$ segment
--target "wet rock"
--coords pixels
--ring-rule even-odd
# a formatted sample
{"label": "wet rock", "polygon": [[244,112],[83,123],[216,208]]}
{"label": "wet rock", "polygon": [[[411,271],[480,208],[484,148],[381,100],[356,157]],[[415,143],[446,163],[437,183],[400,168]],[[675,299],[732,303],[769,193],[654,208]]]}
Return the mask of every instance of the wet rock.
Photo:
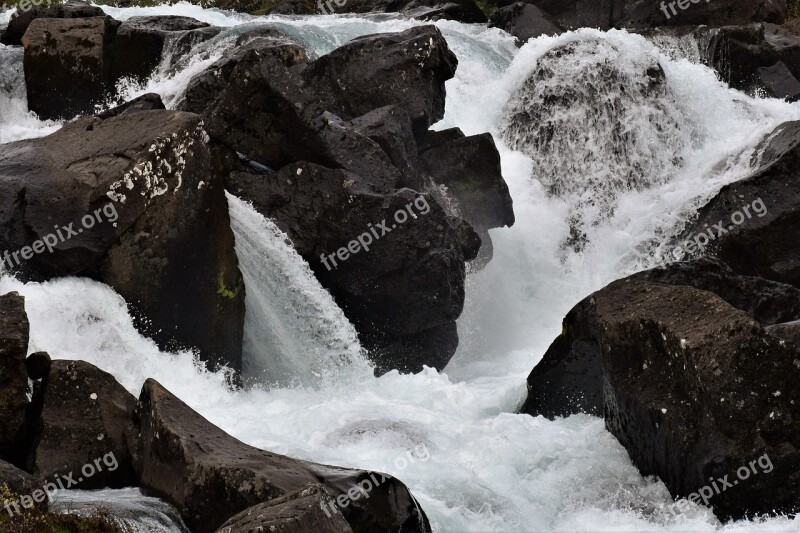
{"label": "wet rock", "polygon": [[49,373],[52,363],[50,356],[47,352],[36,352],[27,357],[25,361],[25,365],[28,376],[31,380],[39,380],[45,378]]}
{"label": "wet rock", "polygon": [[44,119],[60,120],[73,118],[90,110],[110,96],[113,86],[111,82],[111,46],[117,22],[109,17],[91,17],[66,19],[38,18],[32,21],[22,39],[25,48],[24,67],[29,109]]}
{"label": "wet rock", "polygon": [[751,177],[726,186],[700,210],[697,220],[685,230],[680,242],[697,239],[702,245],[700,234],[713,235],[700,251],[720,258],[739,274],[759,277],[800,287],[800,224],[800,185],[795,178],[800,150],[800,122],[787,122],[780,126],[757,147],[751,164],[755,169]]}
{"label": "wet rock", "polygon": [[407,189],[389,192],[376,190],[369,180],[349,172],[302,162],[283,167],[280,171],[265,175],[236,172],[227,180],[230,192],[252,202],[256,210],[275,221],[289,236],[297,250],[309,263],[320,281],[332,294],[359,332],[363,345],[387,357],[378,356],[382,367],[421,370],[421,363],[442,368],[454,351],[453,340],[448,337],[446,345],[432,344],[413,361],[405,359],[401,353],[387,347],[410,335],[418,340],[432,329],[454,323],[463,308],[464,295],[465,255],[472,251],[463,249],[457,225],[430,196]]}
{"label": "wet rock", "polygon": [[533,4],[517,2],[510,5],[503,7],[493,14],[490,21],[490,25],[501,29],[517,38],[521,45],[529,40],[544,35],[557,35],[563,32],[550,18],[547,14]]}
{"label": "wet rock", "polygon": [[84,361],[53,361],[50,371],[37,392],[41,411],[36,422],[33,446],[27,467],[42,479],[73,474],[72,479],[76,484],[73,488],[86,490],[108,487],[117,488],[137,485],[137,480],[133,466],[134,457],[139,455],[138,430],[131,421],[136,399],[109,374]]}
{"label": "wet rock", "polygon": [[[353,531],[429,531],[428,523],[410,492],[397,480],[384,475],[308,463],[247,446],[211,424],[152,379],[148,380],[143,387],[136,414],[144,444],[140,486],[176,506],[191,530],[199,533],[212,532],[236,515],[254,506],[288,495],[321,483],[333,499],[344,496],[340,509]],[[346,496],[348,492],[371,474],[384,481],[368,493],[368,498]],[[305,519],[314,520],[314,516],[306,515]]]}
{"label": "wet rock", "polygon": [[217,533],[247,533],[255,531],[277,531],[289,533],[303,533],[311,531],[322,533],[352,533],[352,529],[323,487],[318,484],[309,484],[277,498],[250,508],[234,516],[221,526]]}
{"label": "wet rock", "polygon": [[0,296],[0,458],[18,464],[22,463],[24,451],[20,449],[25,428],[28,385],[27,373],[25,367],[25,358],[27,354],[29,331],[30,326],[25,311],[24,298],[15,292]]}
{"label": "wet rock", "polygon": [[487,17],[474,0],[452,0],[448,1],[426,0],[413,0],[404,6],[401,11],[406,16],[422,20],[452,20],[468,24],[473,23],[479,24],[488,22]]}
{"label": "wet rock", "polygon": [[766,327],[765,330],[770,334],[781,339],[791,342],[795,347],[800,348],[800,321],[795,321],[778,324]]}
{"label": "wet rock", "polygon": [[63,19],[78,18],[101,17],[105,15],[102,9],[89,3],[75,0],[70,0],[64,3],[57,3],[49,5],[34,5],[29,10],[23,11],[18,10],[11,18],[7,27],[0,37],[0,43],[7,45],[22,45],[21,40],[32,20],[40,18],[56,18]]}
{"label": "wet rock", "polygon": [[[180,16],[162,16],[142,16],[132,17],[123,22],[116,31],[116,39],[114,45],[113,65],[112,78],[131,77],[139,81],[147,79],[159,64],[165,49],[173,41],[184,37],[194,30],[208,28],[209,24],[201,22],[193,18]],[[200,31],[199,35],[206,37],[207,33]],[[197,43],[197,38],[186,37]]]}
{"label": "wet rock", "polygon": [[161,99],[160,95],[153,93],[148,93],[128,102],[97,115],[97,118],[106,119],[126,114],[152,110],[164,110],[165,107]]}
{"label": "wet rock", "polygon": [[244,313],[244,288],[236,257],[222,178],[212,164],[199,116],[160,109],[106,118],[86,117],[70,124],[48,137],[0,146],[0,248],[16,253],[5,265],[23,279],[41,280],[64,276],[87,276],[108,284],[127,300],[139,330],[155,339],[163,348],[190,347],[198,348],[201,358],[215,366],[221,364],[240,369]]}

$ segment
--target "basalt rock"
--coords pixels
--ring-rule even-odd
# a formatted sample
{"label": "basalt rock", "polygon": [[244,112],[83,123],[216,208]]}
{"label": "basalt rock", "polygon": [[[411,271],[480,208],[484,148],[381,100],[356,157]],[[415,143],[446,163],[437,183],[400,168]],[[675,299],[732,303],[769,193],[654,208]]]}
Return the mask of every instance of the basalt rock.
{"label": "basalt rock", "polygon": [[757,146],[751,163],[755,170],[750,177],[726,186],[700,210],[698,218],[686,230],[681,241],[711,230],[714,236],[705,247],[706,252],[721,259],[739,274],[759,277],[800,287],[800,186],[795,176],[800,154],[800,122],[788,122],[781,125]]}
{"label": "basalt rock", "polygon": [[[325,466],[298,460],[250,447],[228,435],[208,422],[155,381],[148,379],[143,388],[136,414],[145,448],[141,469],[141,486],[175,506],[191,530],[200,533],[212,532],[239,513],[258,505],[283,497],[273,503],[276,520],[280,523],[295,504],[306,506],[310,502],[302,496],[302,491],[321,484],[332,499],[343,497],[340,509],[351,529],[356,532],[431,531],[427,519],[406,487],[396,479],[380,474]],[[303,514],[302,520],[324,524],[325,511],[319,507],[324,495],[317,491],[316,510]],[[379,481],[364,497],[357,492],[351,498],[347,493],[372,475]]]}
{"label": "basalt rock", "polygon": [[[0,460],[0,489],[5,485],[13,494],[20,495],[31,495],[35,490],[40,489],[42,485],[37,478],[7,462]],[[4,504],[7,503],[0,500],[0,503]]]}
{"label": "basalt rock", "polygon": [[6,29],[0,37],[0,43],[7,45],[21,45],[22,38],[33,20],[40,18],[54,18],[63,19],[78,18],[103,17],[105,14],[101,8],[82,1],[70,0],[64,3],[37,2],[41,5],[35,5],[27,10],[19,10],[12,16]]}
{"label": "basalt rock", "polygon": [[138,484],[133,467],[134,457],[140,456],[138,434],[131,417],[137,400],[109,374],[83,361],[57,361],[52,362],[52,367],[37,391],[40,413],[36,421],[34,442],[27,467],[39,477],[52,479],[56,475],[74,474],[75,489],[119,488]]}
{"label": "basalt rock", "polygon": [[403,6],[400,12],[409,17],[421,20],[453,20],[467,24],[474,23],[482,24],[488,22],[487,17],[474,0],[413,0]]}
{"label": "basalt rock", "polygon": [[13,292],[0,297],[0,458],[19,465],[24,462],[20,448],[25,432],[28,383],[25,361],[28,348],[29,324],[25,311],[24,298],[17,293]]}
{"label": "basalt rock", "polygon": [[235,253],[222,177],[212,164],[200,117],[188,113],[160,110],[143,110],[106,118],[88,117],[72,123],[47,137],[0,146],[0,249],[10,251],[2,260],[22,279],[41,280],[64,276],[87,276],[111,285],[129,303],[138,328],[165,348],[196,347],[204,361],[240,369],[244,314],[244,288]]}
{"label": "basalt rock", "polygon": [[109,17],[97,17],[61,19],[53,18],[38,18],[32,21],[22,39],[25,48],[24,67],[29,109],[44,119],[71,119],[78,115],[87,113],[111,95],[113,87],[111,76],[111,45],[118,22]]}

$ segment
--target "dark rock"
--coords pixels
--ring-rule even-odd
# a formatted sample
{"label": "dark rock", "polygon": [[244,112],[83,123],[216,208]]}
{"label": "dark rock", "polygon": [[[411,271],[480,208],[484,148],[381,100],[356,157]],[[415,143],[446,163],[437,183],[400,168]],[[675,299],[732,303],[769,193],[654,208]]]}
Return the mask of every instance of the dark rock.
{"label": "dark rock", "polygon": [[284,533],[304,533],[312,531],[316,533],[352,533],[352,529],[323,487],[318,484],[310,484],[269,501],[250,508],[231,518],[216,533],[248,533],[258,531],[278,531]]}
{"label": "dark rock", "polygon": [[[596,319],[598,314],[596,293],[576,305],[564,319],[562,333],[552,344],[541,361],[528,377],[528,398],[521,412],[553,418],[582,412],[602,417],[603,395],[603,371]],[[635,274],[626,279],[672,285],[683,285],[714,293],[733,307],[746,313],[764,326],[800,319],[800,290],[791,286],[754,277],[738,275],[718,259],[702,258],[692,261],[676,263]]]}
{"label": "dark rock", "polygon": [[444,141],[422,151],[419,156],[425,168],[436,184],[446,186],[448,195],[454,199],[458,206],[458,213],[476,229],[490,229],[513,225],[515,221],[512,201],[508,187],[502,176],[500,156],[490,133]]}
{"label": "dark rock", "polygon": [[102,17],[106,14],[101,8],[82,1],[70,0],[64,3],[56,3],[45,5],[36,5],[25,11],[18,10],[11,18],[7,27],[0,38],[0,43],[7,45],[22,45],[21,40],[31,22],[38,18],[58,18],[62,19],[77,18]]}
{"label": "dark rock", "polygon": [[424,131],[444,116],[445,94],[445,82],[454,76],[458,60],[449,49],[444,38],[435,26],[419,26],[399,33],[364,36],[355,39],[312,63],[303,73],[305,80],[326,103],[326,109],[347,121],[388,105],[397,105],[408,113],[417,132]]}
{"label": "dark rock", "polygon": [[[297,250],[311,265],[323,285],[329,289],[348,317],[359,331],[363,344],[377,353],[400,339],[453,323],[462,310],[464,297],[465,254],[475,251],[462,248],[459,229],[430,195],[404,189],[397,192],[378,192],[367,179],[343,170],[331,169],[310,163],[299,163],[286,166],[274,174],[260,175],[241,172],[232,174],[227,187],[234,194],[252,202],[256,210],[275,221],[290,237]],[[453,349],[452,340],[448,339],[446,347],[430,346],[427,351],[416,355],[430,365],[447,362],[440,351]],[[346,246],[360,237],[367,243],[369,253],[349,253]],[[380,360],[385,368],[407,368],[410,362],[402,359]],[[407,214],[404,224],[393,218],[398,211]],[[341,249],[341,256],[329,257]],[[413,368],[421,369],[415,360]]]}
{"label": "dark rock", "polygon": [[795,347],[800,348],[800,321],[793,321],[790,322],[769,326],[765,328],[768,333],[774,336],[791,342]]}
{"label": "dark rock", "polygon": [[50,356],[47,352],[36,352],[27,357],[25,361],[26,370],[29,378],[32,380],[39,380],[45,378],[49,373],[52,363]]}
{"label": "dark rock", "polygon": [[52,367],[37,393],[41,395],[41,412],[36,423],[34,443],[28,462],[28,468],[41,478],[52,478],[56,475],[74,474],[74,480],[79,483],[73,488],[86,490],[108,487],[117,488],[137,485],[132,458],[139,456],[138,431],[131,418],[137,400],[109,374],[86,362],[57,360],[52,363]]}
{"label": "dark rock", "polygon": [[229,519],[251,507],[321,483],[333,498],[345,495],[367,476],[379,476],[385,480],[368,494],[369,498],[354,498],[341,510],[353,531],[430,531],[427,519],[410,493],[399,481],[380,474],[324,466],[297,460],[253,448],[231,437],[210,423],[153,380],[148,380],[143,388],[136,414],[145,446],[141,475],[141,487],[176,506],[191,530],[200,533],[213,532]]}
{"label": "dark rock", "polygon": [[[209,24],[201,22],[193,18],[180,16],[140,16],[132,17],[121,24],[117,30],[114,48],[112,78],[131,77],[139,81],[147,79],[159,64],[165,48],[172,40],[176,40],[195,30],[209,27]],[[199,33],[204,39],[208,33]],[[198,40],[190,38],[193,42]]]}
{"label": "dark rock", "polygon": [[500,9],[491,16],[490,25],[501,29],[517,38],[521,45],[529,40],[544,35],[559,35],[563,31],[551,20],[547,14],[533,4],[517,2]]}
{"label": "dark rock", "polygon": [[22,39],[25,48],[24,67],[29,109],[44,119],[71,119],[77,115],[86,113],[109,97],[113,88],[111,81],[111,47],[116,21],[107,16],[71,19],[39,18],[32,21]]}
{"label": "dark rock", "polygon": [[0,459],[4,459],[16,464],[22,463],[20,446],[25,428],[28,382],[25,366],[25,358],[27,354],[29,333],[29,323],[25,311],[24,298],[15,292],[0,296]]}
{"label": "dark rock", "polygon": [[0,249],[20,251],[5,264],[21,278],[41,280],[64,276],[88,276],[110,285],[129,303],[139,329],[156,340],[163,348],[196,347],[203,360],[240,369],[244,313],[244,288],[237,261],[222,180],[212,163],[199,116],[174,111],[152,110],[107,118],[85,117],[47,137],[0,146]]}
{"label": "dark rock", "polygon": [[[0,489],[5,485],[13,494],[20,495],[30,495],[36,490],[42,487],[40,481],[26,472],[4,461],[0,460]],[[4,502],[0,498],[0,504],[4,505],[9,502]],[[14,509],[13,505],[9,504],[10,508]],[[4,508],[3,512],[7,512]]]}
{"label": "dark rock", "polygon": [[761,67],[756,70],[756,79],[758,84],[766,90],[768,95],[790,101],[795,101],[800,99],[800,81],[798,81],[783,62],[778,62],[769,67]]}
{"label": "dark rock", "polygon": [[165,107],[159,94],[152,93],[148,93],[128,102],[97,115],[101,119],[106,119],[126,114],[152,110],[164,110]]}
{"label": "dark rock", "polygon": [[369,357],[375,362],[377,375],[381,375],[395,369],[403,373],[419,373],[426,366],[440,370],[444,369],[458,348],[459,340],[456,322],[452,321],[446,324],[408,335],[400,335],[391,339],[381,338],[373,339],[368,332],[362,336],[364,344],[374,346]]}
{"label": "dark rock", "polygon": [[718,259],[710,257],[705,257],[690,261],[681,262],[635,274],[631,278],[673,285],[685,285],[714,293],[734,307],[746,313],[763,325],[768,326],[800,319],[800,290],[793,286],[756,277],[738,275],[727,265]]}
{"label": "dark rock", "polygon": [[643,475],[658,475],[674,496],[687,497],[725,476],[732,482],[737,479],[737,472],[758,460],[761,472],[754,469],[732,486],[706,499],[720,519],[739,518],[750,515],[796,511],[800,482],[797,472],[800,464],[800,435],[795,422],[800,414],[800,396],[795,386],[799,374],[796,350],[764,331],[757,322],[711,293],[683,286],[671,286],[623,279],[596,294],[599,339],[605,372],[604,407],[607,428],[623,444]]}
{"label": "dark rock", "polygon": [[752,176],[726,186],[700,210],[697,220],[686,229],[680,241],[700,239],[701,234],[711,231],[714,236],[705,247],[706,252],[721,259],[739,274],[759,277],[800,287],[800,182],[795,178],[800,154],[800,122],[787,122],[780,126],[757,147],[751,164],[755,169]]}
{"label": "dark rock", "polygon": [[533,4],[550,15],[559,27],[569,30],[585,27],[593,27],[605,30],[612,28],[631,28],[638,29],[662,26],[674,26],[697,25],[720,26],[764,21],[765,22],[781,23],[786,15],[786,3],[781,0],[715,0],[711,2],[682,0],[685,6],[671,0],[664,2],[656,2],[648,0],[601,0],[597,1],[579,0],[532,0]]}

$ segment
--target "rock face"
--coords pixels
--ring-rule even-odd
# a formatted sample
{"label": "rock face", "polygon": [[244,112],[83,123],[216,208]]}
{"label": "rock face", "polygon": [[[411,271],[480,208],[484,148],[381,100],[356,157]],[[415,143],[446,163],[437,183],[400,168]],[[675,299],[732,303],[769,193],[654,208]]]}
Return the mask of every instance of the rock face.
{"label": "rock face", "polygon": [[101,8],[82,1],[70,0],[68,2],[49,5],[32,6],[29,10],[16,12],[11,18],[7,27],[0,37],[0,43],[7,45],[21,45],[22,38],[32,21],[39,18],[54,18],[63,19],[78,18],[103,17],[105,14]]}
{"label": "rock face", "polygon": [[39,484],[38,480],[26,472],[17,468],[11,464],[4,461],[0,460],[0,487],[6,485],[11,492],[18,495],[27,495],[32,494],[34,490],[41,488],[41,484]]}
{"label": "rock face", "polygon": [[199,116],[158,109],[106,118],[88,117],[70,124],[48,137],[0,146],[0,248],[11,252],[4,259],[7,267],[27,280],[76,275],[88,276],[111,285],[130,304],[140,330],[154,338],[163,348],[196,347],[205,361],[240,369],[244,313],[244,288],[237,261],[222,180],[212,163]]}
{"label": "rock face", "polygon": [[44,119],[70,119],[91,109],[111,95],[111,60],[110,48],[117,22],[109,17],[90,17],[65,19],[49,18],[37,18],[31,22],[22,40],[25,49],[24,66],[29,109]]}
{"label": "rock face", "polygon": [[720,258],[739,274],[756,276],[800,287],[800,249],[797,244],[800,233],[800,187],[796,179],[796,170],[800,153],[800,122],[789,122],[781,125],[756,148],[753,165],[756,169],[751,177],[724,187],[719,194],[700,210],[698,219],[686,231],[681,241],[708,232],[707,225],[715,237],[709,241],[705,251]]}
{"label": "rock face", "polygon": [[523,44],[529,40],[544,35],[558,35],[563,31],[550,19],[549,15],[531,3],[517,2],[510,5],[503,7],[493,14],[490,21],[490,25],[504,30],[518,39],[519,43]]}
{"label": "rock face", "polygon": [[781,24],[786,13],[786,3],[781,0],[718,0],[711,2],[683,0],[679,1],[654,2],[647,0],[601,0],[597,1],[579,0],[532,0],[534,5],[549,14],[558,25],[568,31],[582,27],[593,27],[605,30],[612,28],[627,28],[640,29],[661,26],[703,25],[714,26],[742,24],[761,21]]}
{"label": "rock face", "polygon": [[[234,515],[254,506],[285,496],[285,509],[275,509],[275,520],[283,521],[294,506],[291,500],[299,497],[298,506],[304,506],[309,502],[295,492],[321,483],[332,497],[342,496],[361,482],[369,473],[307,463],[250,447],[232,438],[204,419],[153,380],[148,380],[143,388],[136,414],[145,446],[141,466],[141,486],[176,506],[191,530],[201,533],[214,531]],[[384,482],[369,494],[370,498],[353,498],[341,510],[353,531],[430,531],[427,519],[420,511],[413,497],[399,481],[379,474],[371,474],[383,478]],[[324,518],[315,510],[303,513],[302,520],[321,522]],[[316,501],[318,506],[323,496],[319,492]],[[282,502],[277,500],[273,505],[281,506]]]}
{"label": "rock face", "polygon": [[[240,36],[237,48],[190,82],[182,108],[203,115],[211,137],[225,147],[269,168],[259,172],[234,166],[226,184],[231,193],[252,202],[255,208],[284,230],[358,330],[381,372],[394,368],[419,372],[425,364],[443,369],[458,345],[455,321],[463,307],[465,262],[475,258],[481,243],[475,231],[513,223],[513,208],[499,168],[499,156],[490,136],[449,136],[434,142],[426,129],[444,115],[445,81],[454,75],[456,61],[436,27],[422,26],[398,34],[376,35],[357,39],[311,63],[300,46],[276,30],[265,28]],[[429,190],[438,191],[441,184],[451,189],[461,211],[439,203]],[[416,349],[413,357],[403,351],[412,346]]]}
{"label": "rock face", "polygon": [[288,533],[303,533],[311,531],[322,533],[352,533],[352,529],[341,513],[333,506],[333,501],[322,486],[318,484],[310,484],[280,497],[252,507],[233,517],[220,527],[217,533],[248,533],[256,531],[277,531]]}
{"label": "rock face", "polygon": [[[577,304],[564,319],[562,334],[554,341],[541,361],[534,369],[528,379],[528,398],[522,411],[534,415],[542,415],[547,417],[566,416],[581,412],[601,416],[603,412],[603,369],[597,319],[597,293]],[[711,258],[701,258],[635,274],[628,279],[670,285],[683,285],[710,292],[767,327],[800,319],[800,290],[792,286],[755,277],[738,275],[721,261]]]}
{"label": "rock face", "polygon": [[0,458],[20,465],[22,458],[19,449],[25,427],[25,413],[27,402],[28,381],[25,364],[28,346],[29,325],[24,305],[24,298],[13,292],[0,297]]}
{"label": "rock face", "polygon": [[137,400],[110,375],[83,361],[57,361],[53,362],[49,373],[38,390],[35,402],[41,410],[35,425],[35,434],[32,451],[28,461],[28,468],[38,476],[45,479],[74,473],[75,488],[85,490],[108,487],[117,488],[137,485],[133,467],[133,457],[139,454],[138,430],[132,422],[132,414]]}
{"label": "rock face", "polygon": [[[674,496],[686,497],[696,492],[722,518],[786,510],[796,507],[796,493],[800,490],[797,418],[800,414],[796,390],[790,384],[799,376],[797,347],[766,331],[748,312],[768,321],[797,316],[792,287],[736,275],[716,261],[705,260],[644,273],[613,283],[577,305],[564,320],[564,330],[529,378],[529,398],[523,411],[552,417],[582,412],[605,416],[607,427],[626,448],[643,475],[659,475]],[[722,491],[705,487],[724,480],[737,483]],[[752,469],[757,462],[762,472],[741,473],[739,468]],[[775,310],[782,298],[788,307],[780,313]],[[769,305],[763,304],[772,294],[777,299]],[[723,298],[701,288],[721,291]],[[737,309],[725,299],[748,311]]]}

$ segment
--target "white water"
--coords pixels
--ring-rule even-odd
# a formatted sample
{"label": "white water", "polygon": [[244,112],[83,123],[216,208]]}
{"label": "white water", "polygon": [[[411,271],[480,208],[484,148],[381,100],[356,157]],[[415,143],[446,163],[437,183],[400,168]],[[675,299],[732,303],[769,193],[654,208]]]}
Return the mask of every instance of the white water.
{"label": "white water", "polygon": [[[428,370],[412,377],[391,373],[377,379],[342,366],[339,378],[276,388],[229,392],[223,376],[198,369],[190,353],[165,354],[135,332],[122,300],[104,285],[77,279],[25,285],[7,277],[0,280],[0,293],[16,289],[25,294],[32,327],[31,351],[46,350],[58,358],[87,360],[111,372],[135,395],[146,377],[154,377],[217,425],[250,444],[303,459],[390,472],[408,484],[439,531],[737,531],[797,531],[800,521],[781,518],[723,526],[702,506],[676,519],[665,510],[672,500],[661,482],[641,477],[623,449],[596,418],[581,415],[555,421],[512,414],[525,397],[525,378],[560,329],[561,318],[575,302],[612,280],[659,259],[660,247],[701,202],[724,184],[745,176],[748,148],[781,121],[800,118],[800,106],[750,98],[722,86],[706,68],[655,49],[640,37],[618,32],[601,33],[589,30],[533,41],[518,51],[502,32],[448,22],[438,23],[460,61],[456,79],[448,83],[447,115],[437,128],[459,126],[468,134],[492,131],[501,151],[504,174],[514,197],[517,223],[512,229],[494,230],[495,258],[486,268],[468,279],[467,307],[459,323],[462,345],[444,374]],[[681,156],[681,165],[661,165],[646,187],[616,190],[611,211],[585,227],[588,243],[580,254],[562,247],[576,203],[569,197],[551,197],[543,185],[555,179],[580,179],[580,173],[564,176],[561,169],[602,151],[593,143],[576,144],[571,152],[546,153],[534,148],[535,166],[530,157],[506,147],[501,137],[506,107],[545,52],[569,42],[599,42],[608,60],[634,84],[642,75],[638,65],[657,57],[667,75],[667,91],[659,108],[678,126],[660,138],[634,117],[620,119],[620,125],[659,143],[643,147],[648,153]],[[249,236],[246,225],[264,226],[255,214],[230,200],[238,250],[272,250],[273,259],[302,291],[301,300],[332,312],[307,275],[307,266],[275,239]],[[375,22],[357,18],[276,19],[320,54],[359,34],[401,30],[416,23],[405,21]],[[251,17],[228,15],[181,4],[170,7],[107,10],[117,18],[147,13],[182,14],[227,27],[254,22]],[[174,78],[157,74],[148,86],[176,100],[189,78],[180,74]],[[246,254],[243,263],[248,284],[258,284],[257,294],[274,294],[281,284],[270,286]],[[431,458],[400,469],[394,460],[422,443],[427,447]],[[550,89],[566,91],[575,83],[570,74],[556,72]],[[312,369],[311,361],[299,362],[290,348],[282,366]],[[344,332],[346,346],[350,327],[343,322],[311,331]],[[287,320],[290,327],[302,326],[303,312]],[[260,327],[268,327],[269,305],[260,305],[264,317]],[[259,320],[252,315],[248,317],[248,337]],[[589,69],[592,56],[575,58]],[[305,346],[308,339],[279,339]]]}

